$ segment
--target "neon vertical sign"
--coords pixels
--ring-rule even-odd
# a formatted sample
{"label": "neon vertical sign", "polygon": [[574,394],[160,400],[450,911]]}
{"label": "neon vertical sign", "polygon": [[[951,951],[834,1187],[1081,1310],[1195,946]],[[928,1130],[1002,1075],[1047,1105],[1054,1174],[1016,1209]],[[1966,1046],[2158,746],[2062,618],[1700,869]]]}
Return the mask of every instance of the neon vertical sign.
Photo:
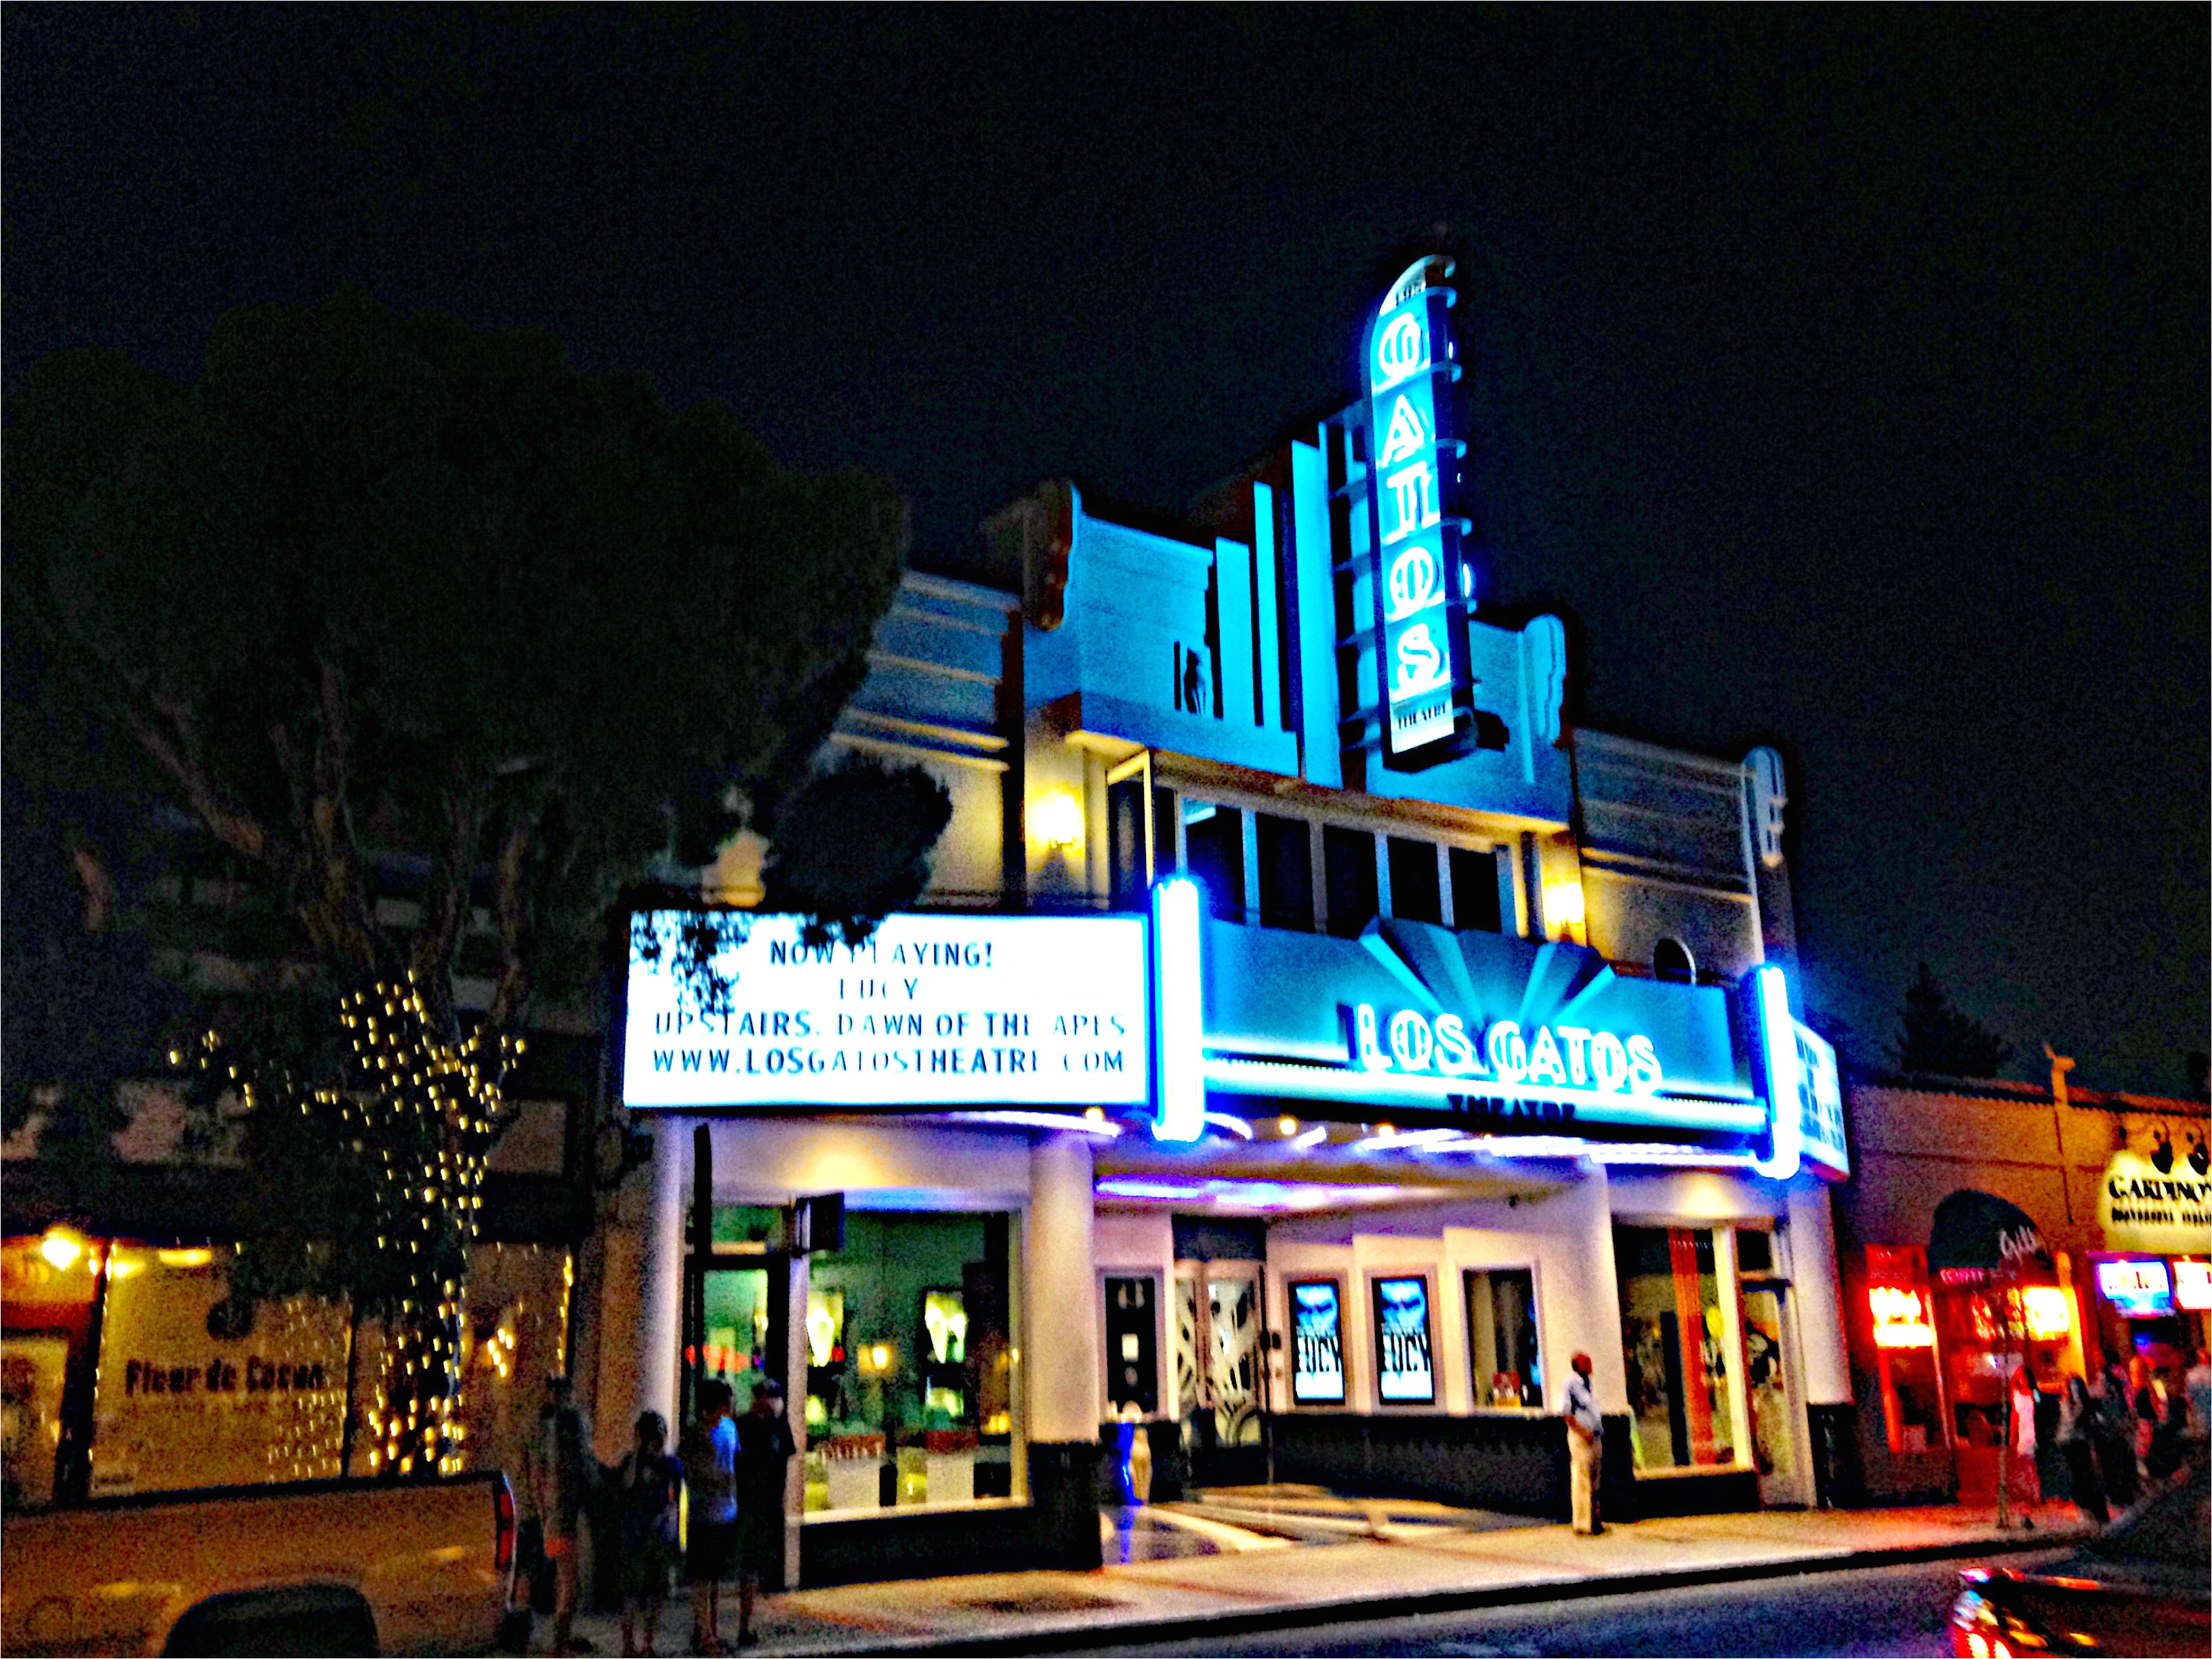
{"label": "neon vertical sign", "polygon": [[1153,1025],[1158,1048],[1153,1071],[1158,1099],[1153,1135],[1162,1140],[1195,1141],[1204,1133],[1206,1095],[1202,1050],[1202,982],[1200,961],[1202,901],[1199,885],[1186,875],[1162,878],[1152,889],[1152,983],[1155,1003]]}
{"label": "neon vertical sign", "polygon": [[1382,713],[1382,753],[1386,764],[1410,768],[1431,764],[1455,752],[1472,701],[1466,617],[1474,584],[1460,553],[1461,521],[1450,514],[1465,445],[1454,438],[1449,386],[1460,374],[1446,314],[1455,296],[1443,283],[1454,270],[1451,261],[1431,256],[1415,262],[1385,294],[1370,331],[1364,360],[1369,400],[1370,555]]}
{"label": "neon vertical sign", "polygon": [[1786,980],[1780,967],[1769,963],[1753,969],[1749,979],[1757,1045],[1771,1115],[1770,1155],[1755,1162],[1759,1173],[1772,1179],[1789,1180],[1799,1170],[1809,1090],[1797,1039],[1797,1024],[1790,1012]]}

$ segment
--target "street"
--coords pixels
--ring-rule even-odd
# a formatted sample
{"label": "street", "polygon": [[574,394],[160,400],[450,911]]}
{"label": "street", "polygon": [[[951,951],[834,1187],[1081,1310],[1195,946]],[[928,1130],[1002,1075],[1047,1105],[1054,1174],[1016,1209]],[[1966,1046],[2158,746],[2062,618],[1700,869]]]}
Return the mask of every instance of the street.
{"label": "street", "polygon": [[1942,1630],[1964,1559],[1692,1588],[1296,1629],[1237,1638],[1206,1637],[1188,1643],[1095,1650],[1124,1654],[1524,1656],[1580,1655],[1717,1655],[1923,1656],[1948,1652]]}

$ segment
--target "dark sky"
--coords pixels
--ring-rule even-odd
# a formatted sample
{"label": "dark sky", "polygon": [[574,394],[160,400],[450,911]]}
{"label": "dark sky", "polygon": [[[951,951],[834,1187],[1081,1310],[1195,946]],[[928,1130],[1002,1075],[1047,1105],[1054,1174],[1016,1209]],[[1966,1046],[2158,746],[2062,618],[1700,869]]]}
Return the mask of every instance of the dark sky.
{"label": "dark sky", "polygon": [[1769,738],[1790,756],[1808,1003],[1878,1059],[1916,958],[2040,1066],[2043,1040],[2080,1056],[2085,1083],[2176,1092],[2185,1051],[2208,1046],[2208,15],[2206,8],[1079,9],[569,11],[14,5],[3,19],[5,372],[63,346],[108,343],[186,377],[219,311],[251,300],[317,300],[350,279],[393,304],[555,329],[586,369],[645,368],[676,403],[720,398],[790,463],[881,471],[914,502],[917,561],[945,568],[975,556],[979,518],[1052,474],[1168,511],[1353,389],[1353,333],[1401,251],[1438,233],[1461,260],[1475,517],[1488,593],[1563,607],[1578,627],[1578,695],[1589,723],[1734,757]]}

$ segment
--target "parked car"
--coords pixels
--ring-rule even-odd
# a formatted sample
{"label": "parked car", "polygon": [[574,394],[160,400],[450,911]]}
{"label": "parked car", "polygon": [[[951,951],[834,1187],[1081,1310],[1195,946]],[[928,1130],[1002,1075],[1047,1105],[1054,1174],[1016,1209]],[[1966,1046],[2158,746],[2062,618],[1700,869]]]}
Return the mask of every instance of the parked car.
{"label": "parked car", "polygon": [[2012,1659],[2046,1655],[2206,1656],[2212,1646],[2212,1492],[2208,1492],[2207,1465],[2200,1462],[2185,1483],[2160,1494],[2069,1558],[2033,1570],[1981,1565],[1966,1570],[1948,1620],[1952,1652],[1966,1659]]}
{"label": "parked car", "polygon": [[353,1655],[488,1652],[501,1639],[517,1537],[513,1496],[501,1474],[386,1484],[339,1480],[241,1492],[164,1493],[9,1516],[0,1538],[0,1650],[11,1655]]}

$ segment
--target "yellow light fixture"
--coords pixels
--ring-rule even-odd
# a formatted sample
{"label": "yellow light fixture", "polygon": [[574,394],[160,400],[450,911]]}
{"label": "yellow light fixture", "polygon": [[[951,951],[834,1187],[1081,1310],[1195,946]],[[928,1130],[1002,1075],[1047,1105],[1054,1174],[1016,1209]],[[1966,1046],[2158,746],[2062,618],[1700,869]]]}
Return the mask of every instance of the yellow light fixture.
{"label": "yellow light fixture", "polygon": [[1284,1137],[1287,1138],[1296,1134],[1298,1127],[1297,1119],[1289,1115],[1284,1115],[1279,1119],[1279,1132]]}
{"label": "yellow light fixture", "polygon": [[872,1347],[871,1351],[872,1361],[875,1368],[880,1370],[888,1368],[890,1361],[890,1352],[887,1346],[879,1344]]}
{"label": "yellow light fixture", "polygon": [[40,1246],[40,1255],[57,1270],[66,1271],[75,1265],[83,1254],[84,1247],[82,1241],[64,1230],[56,1229],[48,1231],[42,1238]]}
{"label": "yellow light fixture", "polygon": [[179,1269],[192,1269],[206,1266],[213,1261],[213,1249],[204,1247],[176,1248],[156,1250],[156,1259],[165,1267]]}
{"label": "yellow light fixture", "polygon": [[1040,794],[1033,810],[1037,837],[1050,849],[1071,852],[1081,844],[1085,820],[1082,804],[1074,789],[1060,787]]}
{"label": "yellow light fixture", "polygon": [[1545,917],[1564,930],[1579,929],[1585,921],[1585,907],[1583,890],[1578,880],[1570,879],[1545,884],[1542,892]]}
{"label": "yellow light fixture", "polygon": [[1084,1115],[1086,1121],[1094,1123],[1104,1123],[1105,1115],[1102,1108],[1093,1106],[1085,1109]]}

